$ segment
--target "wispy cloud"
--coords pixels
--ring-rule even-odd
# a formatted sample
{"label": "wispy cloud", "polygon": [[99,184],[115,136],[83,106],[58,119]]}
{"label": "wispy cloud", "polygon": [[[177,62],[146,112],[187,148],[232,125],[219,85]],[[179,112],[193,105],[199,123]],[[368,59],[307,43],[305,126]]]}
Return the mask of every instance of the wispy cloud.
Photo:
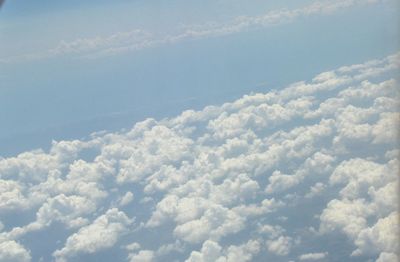
{"label": "wispy cloud", "polygon": [[174,34],[168,33],[163,34],[150,32],[140,29],[135,29],[124,32],[117,32],[110,35],[91,38],[81,38],[70,41],[63,40],[55,47],[45,51],[34,54],[26,54],[16,57],[0,58],[0,62],[9,62],[42,59],[66,55],[93,58],[140,50],[153,47],[158,46],[193,40],[225,36],[287,23],[293,22],[303,17],[323,15],[328,15],[353,7],[384,2],[384,0],[340,0],[336,1],[316,1],[306,6],[295,9],[285,9],[273,10],[258,16],[239,16],[230,21],[222,23],[216,23],[210,22],[203,24],[187,26],[183,29]]}

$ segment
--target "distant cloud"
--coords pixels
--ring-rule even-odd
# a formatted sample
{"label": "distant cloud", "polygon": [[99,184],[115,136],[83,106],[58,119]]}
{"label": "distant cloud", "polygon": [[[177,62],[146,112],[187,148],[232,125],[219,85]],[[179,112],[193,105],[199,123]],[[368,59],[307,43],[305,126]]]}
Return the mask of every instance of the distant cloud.
{"label": "distant cloud", "polygon": [[210,22],[203,24],[186,26],[183,31],[172,34],[167,33],[163,34],[149,32],[141,29],[134,29],[130,31],[123,32],[119,32],[106,36],[100,36],[92,38],[80,38],[70,41],[63,40],[55,47],[47,51],[21,55],[16,57],[0,58],[0,62],[5,63],[14,61],[44,59],[63,55],[93,58],[140,50],[157,46],[172,44],[184,41],[201,39],[219,37],[267,27],[292,22],[303,17],[307,17],[321,15],[328,15],[350,8],[363,5],[376,4],[385,0],[345,0],[329,1],[325,0],[323,1],[316,1],[308,5],[294,9],[285,9],[273,10],[258,16],[240,16],[224,23],[220,22],[216,23]]}
{"label": "distant cloud", "polygon": [[130,262],[150,262],[154,261],[154,252],[150,250],[142,250],[136,254],[132,254],[129,256]]}
{"label": "distant cloud", "polygon": [[260,243],[255,240],[251,240],[244,244],[239,246],[230,246],[224,250],[218,243],[208,240],[202,244],[201,252],[193,251],[190,256],[185,262],[202,262],[213,261],[242,262],[251,261],[253,255],[259,252],[260,247]]}
{"label": "distant cloud", "polygon": [[268,240],[267,243],[267,247],[268,251],[279,256],[285,256],[289,254],[292,245],[292,241],[293,241],[291,237],[284,236],[280,236],[279,238],[272,240]]}
{"label": "distant cloud", "polygon": [[322,253],[309,253],[300,255],[299,258],[300,261],[314,261],[323,259],[327,257],[328,255],[328,253],[326,252]]}
{"label": "distant cloud", "polygon": [[[309,81],[295,83],[281,90],[247,95],[235,101],[218,106],[209,106],[200,111],[188,110],[176,117],[160,120],[148,119],[138,123],[128,131],[93,134],[89,140],[54,141],[49,151],[38,150],[24,153],[14,157],[0,158],[0,218],[2,225],[0,233],[0,248],[0,260],[29,261],[37,252],[28,235],[51,230],[54,225],[60,226],[60,245],[47,256],[49,260],[65,261],[112,250],[132,261],[155,261],[175,257],[182,261],[250,261],[265,257],[278,261],[323,259],[329,252],[329,257],[348,260],[353,256],[361,256],[380,261],[392,261],[398,257],[398,201],[397,192],[399,165],[398,155],[399,85],[394,77],[399,67],[399,53],[385,58],[322,73]],[[310,253],[309,240],[320,242],[333,238],[342,233],[353,244],[338,255],[334,250],[327,250],[322,253]],[[30,222],[20,223],[6,218],[29,214]],[[55,239],[42,239],[51,242]]]}

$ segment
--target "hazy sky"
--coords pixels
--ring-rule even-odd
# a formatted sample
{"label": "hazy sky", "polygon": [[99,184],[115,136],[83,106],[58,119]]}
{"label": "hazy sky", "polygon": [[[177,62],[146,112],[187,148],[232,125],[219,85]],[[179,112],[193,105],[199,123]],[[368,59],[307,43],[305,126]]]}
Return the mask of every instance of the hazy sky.
{"label": "hazy sky", "polygon": [[309,1],[248,1],[237,0],[201,1],[130,1],[126,0],[110,1],[33,1],[12,0],[4,4],[0,17],[0,117],[1,123],[0,136],[1,154],[7,155],[46,145],[49,139],[75,138],[100,129],[115,130],[148,116],[161,117],[174,115],[186,108],[200,108],[209,104],[217,104],[253,91],[266,91],[272,88],[280,88],[284,85],[345,64],[361,62],[393,53],[398,47],[398,9],[394,1],[326,1],[320,4]]}
{"label": "hazy sky", "polygon": [[398,216],[400,89],[399,7],[394,0],[312,0],[308,1],[182,0],[117,0],[107,1],[7,0],[0,12],[0,262],[100,262],[117,261],[144,262],[183,261],[187,262],[308,261],[398,262],[400,257]]}

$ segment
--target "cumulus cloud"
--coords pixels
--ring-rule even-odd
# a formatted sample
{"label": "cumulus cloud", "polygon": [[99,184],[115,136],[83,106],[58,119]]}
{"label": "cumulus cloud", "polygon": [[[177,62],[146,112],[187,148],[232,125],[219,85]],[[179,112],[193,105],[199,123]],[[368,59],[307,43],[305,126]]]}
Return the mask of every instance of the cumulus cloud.
{"label": "cumulus cloud", "polygon": [[133,201],[134,200],[134,196],[132,192],[128,192],[120,199],[119,204],[119,205],[123,206],[127,205]]}
{"label": "cumulus cloud", "polygon": [[23,246],[18,243],[14,241],[5,241],[2,239],[0,239],[0,261],[9,262],[26,262],[31,261],[31,257],[29,251],[26,250]]}
{"label": "cumulus cloud", "polygon": [[346,184],[339,193],[340,198],[332,200],[328,203],[327,208],[321,213],[321,225],[320,230],[324,232],[337,230],[342,231],[352,239],[357,247],[351,255],[369,255],[383,252],[396,254],[399,246],[398,227],[398,197],[397,199],[399,163],[397,159],[393,159],[385,164],[379,164],[371,161],[360,159],[351,159],[340,164],[333,173],[329,181],[334,184],[339,183]]}
{"label": "cumulus cloud", "polygon": [[[152,261],[175,257],[181,260],[202,261],[213,258],[217,261],[248,261],[267,258],[276,261],[323,259],[324,253],[309,253],[307,234],[309,228],[320,228],[312,236],[325,241],[342,233],[352,244],[352,251],[340,253],[328,249],[330,259],[349,260],[351,256],[361,256],[380,261],[389,261],[398,257],[398,220],[398,175],[399,170],[397,125],[399,113],[399,98],[398,83],[393,76],[399,66],[399,54],[394,54],[385,58],[322,73],[307,82],[298,82],[280,90],[247,95],[235,101],[218,106],[210,106],[198,111],[188,110],[176,117],[160,120],[150,119],[137,123],[127,131],[94,134],[86,141],[55,141],[48,152],[41,150],[26,152],[14,157],[0,158],[0,218],[3,228],[0,234],[1,243],[12,247],[3,255],[11,260],[14,256],[26,261],[30,259],[30,234],[44,233],[59,226],[65,237],[52,253],[59,262],[78,258],[82,255],[93,255],[100,251],[118,250],[131,261]],[[24,218],[14,222],[11,218],[20,216]],[[88,150],[93,157],[84,157]]]}
{"label": "cumulus cloud", "polygon": [[228,247],[224,249],[217,243],[210,240],[204,242],[200,251],[193,251],[190,256],[185,262],[203,262],[207,261],[230,262],[240,262],[251,261],[254,255],[258,253],[260,249],[260,243],[256,240],[249,240],[248,242],[238,246],[233,245]]}
{"label": "cumulus cloud", "polygon": [[283,236],[281,236],[276,239],[270,240],[267,241],[267,247],[268,251],[275,254],[279,256],[284,256],[288,255],[293,244],[292,243],[293,241],[291,237]]}
{"label": "cumulus cloud", "polygon": [[309,192],[304,196],[307,198],[311,198],[315,196],[320,195],[326,187],[323,183],[319,182],[315,184],[315,185],[311,187]]}
{"label": "cumulus cloud", "polygon": [[120,236],[128,230],[128,226],[132,224],[132,220],[128,218],[125,214],[117,209],[110,209],[103,215],[99,217],[91,224],[82,228],[76,233],[75,233],[68,238],[63,248],[54,252],[57,261],[66,261],[67,257],[75,256],[81,253],[93,253],[103,249],[112,247],[118,240]]}
{"label": "cumulus cloud", "polygon": [[135,254],[130,254],[129,257],[129,261],[132,262],[149,262],[154,261],[154,252],[150,250],[142,250]]}

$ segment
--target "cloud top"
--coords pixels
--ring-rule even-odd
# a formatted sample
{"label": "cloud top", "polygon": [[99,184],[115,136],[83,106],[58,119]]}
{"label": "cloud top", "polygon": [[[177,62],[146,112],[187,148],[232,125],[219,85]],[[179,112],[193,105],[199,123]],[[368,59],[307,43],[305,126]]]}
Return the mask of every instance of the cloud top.
{"label": "cloud top", "polygon": [[[245,261],[269,259],[274,261],[339,259],[346,260],[355,257],[384,261],[393,261],[398,258],[398,201],[397,197],[399,164],[398,154],[399,88],[394,76],[399,67],[399,55],[395,54],[382,59],[345,67],[319,74],[310,81],[298,82],[280,90],[247,95],[235,101],[218,106],[209,106],[200,111],[188,110],[176,117],[160,120],[149,119],[135,124],[131,130],[113,133],[93,134],[89,140],[54,141],[49,151],[37,150],[23,153],[14,157],[0,159],[0,219],[3,225],[0,234],[0,255],[0,260],[15,261],[46,260],[67,261],[85,256],[94,256],[112,251],[132,261],[161,261],[165,259],[177,259],[181,261]],[[56,228],[63,237],[53,250],[41,254],[29,240],[33,236]],[[336,253],[332,243],[339,234],[351,241],[351,246],[342,245],[343,252]],[[9,217],[25,217],[26,223],[15,222]],[[321,242],[313,251],[311,242]]]}

